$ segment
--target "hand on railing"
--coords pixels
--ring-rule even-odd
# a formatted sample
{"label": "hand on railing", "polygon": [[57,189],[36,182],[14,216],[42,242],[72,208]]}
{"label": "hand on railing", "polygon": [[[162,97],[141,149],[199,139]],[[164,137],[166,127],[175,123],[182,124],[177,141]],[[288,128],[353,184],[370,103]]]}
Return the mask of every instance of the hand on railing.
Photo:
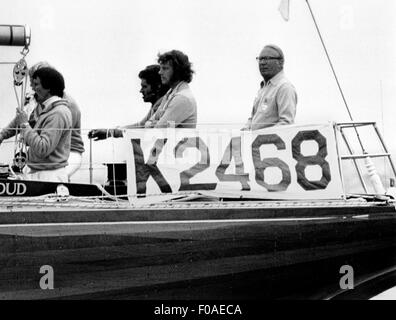
{"label": "hand on railing", "polygon": [[103,140],[107,139],[108,137],[109,130],[107,129],[94,129],[90,131],[89,130],[88,137],[90,139],[94,139],[94,141]]}
{"label": "hand on railing", "polygon": [[95,141],[102,140],[106,139],[110,137],[117,138],[123,137],[123,130],[116,128],[114,129],[95,129],[91,130],[88,134],[88,138],[91,139],[95,138],[94,142]]}

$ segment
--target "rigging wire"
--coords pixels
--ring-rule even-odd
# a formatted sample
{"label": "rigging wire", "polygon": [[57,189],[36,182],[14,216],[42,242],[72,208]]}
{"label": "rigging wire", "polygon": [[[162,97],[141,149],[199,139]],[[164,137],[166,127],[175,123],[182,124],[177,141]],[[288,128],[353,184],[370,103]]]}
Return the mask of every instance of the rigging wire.
{"label": "rigging wire", "polygon": [[[314,23],[324,50],[330,66],[335,79],[342,98],[348,113],[349,117],[352,122],[354,121],[352,115],[352,114],[348,105],[342,89],[337,76],[331,60],[329,55],[318,25],[316,21],[315,17],[310,4],[308,0],[306,0],[308,7]],[[364,155],[367,153],[365,150],[359,134],[357,128],[353,126],[357,136],[360,146]]]}

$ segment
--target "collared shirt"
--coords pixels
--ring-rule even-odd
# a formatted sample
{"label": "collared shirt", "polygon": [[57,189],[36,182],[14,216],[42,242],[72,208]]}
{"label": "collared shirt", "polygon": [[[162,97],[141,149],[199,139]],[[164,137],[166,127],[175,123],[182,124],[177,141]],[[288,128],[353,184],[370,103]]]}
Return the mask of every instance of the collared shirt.
{"label": "collared shirt", "polygon": [[62,100],[61,99],[61,98],[57,96],[53,96],[49,98],[42,103],[43,107],[43,112],[44,110],[46,111],[52,104],[53,103],[56,101]]}
{"label": "collared shirt", "polygon": [[31,112],[29,118],[29,123],[32,128],[34,128],[36,124],[37,120],[43,111],[46,109],[54,102],[55,102],[62,99],[56,96],[52,96],[42,103],[40,103],[36,102],[36,106],[35,107]]}
{"label": "collared shirt", "polygon": [[31,112],[29,118],[29,123],[32,128],[34,127],[41,113],[47,108],[54,102],[62,99],[56,96],[53,96],[49,98],[42,103],[40,103],[36,102],[36,106],[35,107]]}
{"label": "collared shirt", "polygon": [[197,107],[195,99],[187,82],[181,81],[176,87],[169,90],[163,98],[161,104],[151,118],[146,122],[145,127],[148,128],[161,128],[174,126],[178,128],[195,128],[197,120]]}
{"label": "collared shirt", "polygon": [[272,126],[279,125],[290,124],[294,123],[295,113],[296,115],[297,94],[295,88],[285,76],[283,71],[281,71],[268,81],[267,83],[263,82],[254,101],[252,115],[245,127],[251,130],[256,130]]}
{"label": "collared shirt", "polygon": [[142,128],[146,127],[145,126],[145,123],[151,118],[158,109],[161,104],[163,97],[160,97],[151,107],[149,111],[144,118],[140,121],[136,123],[129,125],[118,127],[116,128],[123,129]]}

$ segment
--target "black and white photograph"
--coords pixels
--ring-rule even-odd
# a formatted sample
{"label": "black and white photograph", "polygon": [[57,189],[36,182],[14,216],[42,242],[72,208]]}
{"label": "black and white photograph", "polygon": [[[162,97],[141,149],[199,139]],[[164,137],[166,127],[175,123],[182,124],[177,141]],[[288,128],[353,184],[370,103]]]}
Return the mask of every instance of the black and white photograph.
{"label": "black and white photograph", "polygon": [[142,305],[153,319],[250,318],[248,301],[259,301],[289,300],[396,300],[396,126],[396,2],[389,0],[99,0],[3,0],[0,17],[0,300],[125,300]]}

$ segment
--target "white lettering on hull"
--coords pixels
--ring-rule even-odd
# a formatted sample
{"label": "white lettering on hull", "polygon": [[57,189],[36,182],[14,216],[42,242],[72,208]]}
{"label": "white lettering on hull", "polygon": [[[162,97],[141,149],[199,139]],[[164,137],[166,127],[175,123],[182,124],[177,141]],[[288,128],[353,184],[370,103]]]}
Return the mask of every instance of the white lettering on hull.
{"label": "white lettering on hull", "polygon": [[25,184],[20,182],[10,182],[8,183],[0,183],[0,196],[2,195],[13,196],[17,195],[17,196],[26,194],[27,188]]}

